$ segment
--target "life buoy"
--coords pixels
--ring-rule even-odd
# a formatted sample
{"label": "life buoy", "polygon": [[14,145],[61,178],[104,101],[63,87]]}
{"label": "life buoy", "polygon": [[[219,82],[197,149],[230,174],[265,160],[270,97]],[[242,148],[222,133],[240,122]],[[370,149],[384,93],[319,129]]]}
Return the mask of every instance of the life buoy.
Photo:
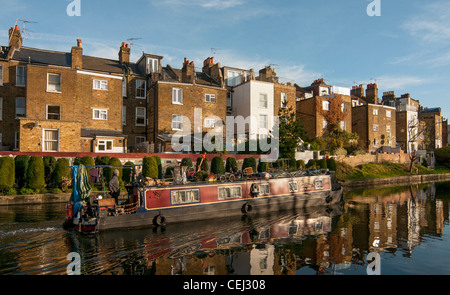
{"label": "life buoy", "polygon": [[158,215],[154,217],[153,222],[154,225],[157,226],[161,226],[165,224],[166,219],[163,215],[159,214]]}
{"label": "life buoy", "polygon": [[245,203],[242,207],[241,209],[242,213],[248,213],[252,211],[252,205],[248,204],[250,203]]}
{"label": "life buoy", "polygon": [[232,182],[235,180],[235,176],[234,175],[230,175],[229,177],[229,181]]}
{"label": "life buoy", "polygon": [[225,182],[226,180],[226,176],[225,175],[221,175],[219,179],[221,182]]}
{"label": "life buoy", "polygon": [[250,192],[253,197],[257,197],[259,194],[259,188],[258,184],[254,183],[251,185]]}

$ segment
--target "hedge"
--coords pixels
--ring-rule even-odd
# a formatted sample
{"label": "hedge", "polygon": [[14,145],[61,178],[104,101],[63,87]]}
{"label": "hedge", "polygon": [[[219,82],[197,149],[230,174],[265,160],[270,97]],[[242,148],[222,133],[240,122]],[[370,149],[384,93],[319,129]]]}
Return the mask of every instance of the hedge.
{"label": "hedge", "polygon": [[19,187],[20,188],[24,187],[26,183],[26,176],[28,167],[29,159],[30,161],[30,156],[26,155],[19,155],[14,158],[15,165],[15,175],[16,181]]}
{"label": "hedge", "polygon": [[327,168],[331,171],[336,171],[337,168],[335,159],[331,158],[327,159]]}
{"label": "hedge", "polygon": [[257,165],[256,160],[254,157],[249,157],[244,159],[242,167],[242,171],[246,168],[251,167],[253,169],[253,173],[256,173],[257,169]]}
{"label": "hedge", "polygon": [[155,158],[153,157],[144,156],[143,162],[142,175],[145,177],[149,177],[155,179],[159,178],[158,177],[158,166]]}
{"label": "hedge", "polygon": [[43,158],[44,166],[45,182],[48,183],[52,180],[52,176],[56,163],[56,158],[52,156],[44,156]]}
{"label": "hedge", "polygon": [[192,159],[187,157],[188,158],[183,158],[181,161],[181,166],[193,167],[193,164]]}
{"label": "hedge", "polygon": [[222,174],[225,172],[225,168],[223,160],[220,156],[217,156],[213,158],[211,164],[211,172],[215,174]]}
{"label": "hedge", "polygon": [[[122,179],[124,182],[125,183],[131,183],[132,181],[132,179],[131,174],[134,173],[134,168],[132,167],[124,167],[123,170]],[[128,161],[124,164],[127,165],[134,165],[134,163],[130,161]],[[130,178],[131,176],[131,180]]]}
{"label": "hedge", "polygon": [[[209,170],[208,160],[209,159],[205,158],[202,163],[201,167],[201,171],[205,171],[208,172]],[[202,162],[203,157],[199,157],[197,159],[197,163],[196,165],[197,169],[196,169],[198,172],[198,165],[199,167],[201,160]]]}
{"label": "hedge", "polygon": [[228,157],[230,158],[227,158],[225,168],[226,172],[236,172],[238,171],[238,167],[236,159],[232,157]]}
{"label": "hedge", "polygon": [[13,187],[15,180],[15,162],[13,158],[11,157],[1,157],[0,160],[0,191],[4,192],[7,191]]}
{"label": "hedge", "polygon": [[269,163],[267,161],[263,161],[260,159],[259,158],[258,168],[258,172],[267,172],[269,169]]}
{"label": "hedge", "polygon": [[[123,167],[108,167],[104,169],[105,181],[108,182],[110,181],[113,176],[113,172],[116,168],[119,172],[119,182],[122,182]],[[108,164],[109,165],[119,166],[122,165],[121,161],[117,158],[115,157],[111,157]]]}
{"label": "hedge", "polygon": [[157,178],[160,179],[162,178],[162,162],[160,157],[158,156],[153,156],[154,160],[155,159],[157,166],[158,170],[158,174]]}
{"label": "hedge", "polygon": [[36,190],[40,190],[46,187],[45,178],[44,162],[42,157],[34,156],[32,156],[29,161],[26,177],[26,179],[27,187]]}
{"label": "hedge", "polygon": [[61,185],[64,181],[64,180],[72,178],[71,177],[70,168],[70,164],[69,159],[65,158],[61,158],[56,161],[56,162],[52,177],[52,184],[58,187],[62,188]]}

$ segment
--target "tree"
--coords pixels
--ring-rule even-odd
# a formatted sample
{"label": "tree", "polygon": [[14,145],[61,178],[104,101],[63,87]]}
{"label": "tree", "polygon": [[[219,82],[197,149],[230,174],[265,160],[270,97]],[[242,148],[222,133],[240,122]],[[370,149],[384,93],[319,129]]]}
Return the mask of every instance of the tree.
{"label": "tree", "polygon": [[156,178],[161,179],[162,177],[162,162],[160,157],[158,156],[153,156],[153,157],[155,160],[157,165],[158,171],[158,177]]}
{"label": "tree", "polygon": [[158,177],[158,166],[155,158],[153,157],[149,157],[145,156],[143,160],[143,164],[142,173],[144,177],[149,177],[155,179],[159,178]]}
{"label": "tree", "polygon": [[27,172],[26,180],[27,184],[27,187],[36,190],[40,190],[44,188],[45,188],[46,184],[45,183],[45,175],[43,158],[41,157],[36,156],[32,156],[29,161]]}
{"label": "tree", "polygon": [[65,183],[65,181],[69,180],[71,176],[70,173],[70,168],[69,159],[65,158],[59,158],[56,162],[52,177],[52,182],[54,186],[60,187],[64,192],[66,188],[67,190],[67,187],[63,186],[63,183]]}
{"label": "tree", "polygon": [[257,169],[257,163],[255,158],[253,157],[249,157],[244,159],[242,167],[242,171],[247,168],[251,167],[253,171],[253,173],[256,173]]}
{"label": "tree", "polygon": [[238,168],[237,162],[235,158],[231,157],[228,157],[226,161],[226,165],[225,168],[226,172],[237,172]]}
{"label": "tree", "polygon": [[223,159],[219,156],[217,156],[213,158],[211,162],[211,172],[215,174],[222,174],[225,172],[225,168],[224,166]]}
{"label": "tree", "polygon": [[181,161],[181,166],[186,166],[190,168],[193,167],[193,163],[191,158],[187,157],[185,159],[184,157]]}
{"label": "tree", "polygon": [[53,172],[56,164],[56,158],[52,156],[45,156],[43,157],[45,176],[45,182],[48,183],[51,181]]}
{"label": "tree", "polygon": [[300,120],[296,118],[295,112],[292,107],[287,108],[285,107],[280,109],[278,113],[279,121],[276,127],[274,128],[278,128],[279,134],[279,147],[280,157],[285,158],[295,158],[295,154],[296,150],[301,144],[303,140],[307,140],[306,130]]}
{"label": "tree", "polygon": [[17,155],[14,160],[15,162],[15,178],[19,187],[20,188],[24,187],[26,182],[26,177],[28,166],[29,161],[31,156],[27,155]]}
{"label": "tree", "polygon": [[15,160],[11,157],[1,157],[0,160],[0,191],[4,192],[8,190],[13,187],[15,180]]}

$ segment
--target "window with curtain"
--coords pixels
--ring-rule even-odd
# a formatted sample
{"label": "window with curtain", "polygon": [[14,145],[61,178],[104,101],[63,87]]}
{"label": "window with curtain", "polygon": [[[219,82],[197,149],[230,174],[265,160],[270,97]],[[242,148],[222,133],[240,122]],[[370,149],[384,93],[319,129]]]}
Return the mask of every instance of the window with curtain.
{"label": "window with curtain", "polygon": [[59,130],[48,129],[44,129],[44,134],[43,139],[44,143],[43,148],[44,146],[44,151],[54,152],[58,152],[59,148]]}

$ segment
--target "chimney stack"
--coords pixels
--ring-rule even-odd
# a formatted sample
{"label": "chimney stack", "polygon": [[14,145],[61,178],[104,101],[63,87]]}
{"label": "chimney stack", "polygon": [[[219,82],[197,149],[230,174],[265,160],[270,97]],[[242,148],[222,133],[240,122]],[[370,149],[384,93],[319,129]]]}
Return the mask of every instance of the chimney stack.
{"label": "chimney stack", "polygon": [[14,52],[14,51],[19,49],[21,48],[23,43],[23,39],[21,35],[21,31],[17,24],[15,27],[11,27],[9,31],[9,41],[8,45],[10,48],[8,55],[8,58],[10,58]]}
{"label": "chimney stack", "polygon": [[71,55],[72,69],[82,69],[83,60],[82,59],[83,51],[82,47],[82,43],[81,39],[77,39],[77,46],[72,47],[71,51]]}
{"label": "chimney stack", "polygon": [[358,85],[360,86],[357,85],[352,87],[351,91],[351,95],[361,98],[365,97],[364,96],[364,89],[362,84]]}
{"label": "chimney stack", "polygon": [[273,82],[276,80],[276,75],[275,70],[274,70],[269,66],[268,66],[259,71],[259,77],[260,81]]}
{"label": "chimney stack", "polygon": [[182,82],[185,83],[194,83],[195,79],[195,73],[194,62],[192,61],[187,60],[185,56],[182,71]]}
{"label": "chimney stack", "polygon": [[129,63],[130,61],[130,51],[129,44],[122,42],[122,46],[120,47],[119,54],[119,60],[121,64]]}
{"label": "chimney stack", "polygon": [[368,103],[375,104],[379,104],[378,97],[378,90],[377,85],[376,83],[372,83],[367,85],[366,94],[366,102]]}

